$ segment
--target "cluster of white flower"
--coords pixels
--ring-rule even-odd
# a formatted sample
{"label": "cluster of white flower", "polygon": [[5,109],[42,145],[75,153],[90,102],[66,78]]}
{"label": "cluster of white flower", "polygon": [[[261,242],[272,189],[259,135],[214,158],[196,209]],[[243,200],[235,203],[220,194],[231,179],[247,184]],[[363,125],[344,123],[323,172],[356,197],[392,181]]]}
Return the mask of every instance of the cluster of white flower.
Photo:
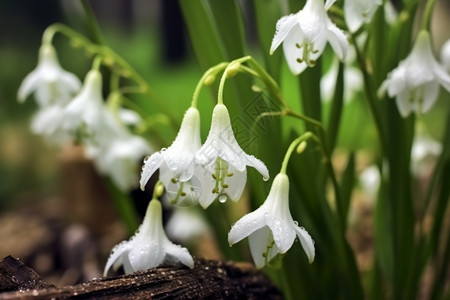
{"label": "cluster of white flower", "polygon": [[[307,0],[305,6],[297,13],[282,17],[276,25],[276,32],[272,42],[270,53],[272,54],[282,42],[286,61],[290,70],[294,75],[298,75],[308,67],[313,67],[316,61],[321,55],[328,41],[341,62],[345,59],[349,46],[346,35],[328,18],[327,11],[337,0],[330,0]],[[422,30],[418,35],[411,53],[389,74],[387,79],[383,82],[379,90],[380,97],[387,91],[389,97],[395,98],[399,112],[403,117],[407,117],[411,112],[422,114],[430,110],[437,98],[440,84],[450,92],[449,58],[450,54],[450,42],[442,48],[441,57],[442,65],[435,59],[432,51],[429,31]],[[348,29],[352,34],[359,30],[363,23],[369,23],[378,7],[382,4],[382,0],[345,0],[344,5],[345,20]],[[387,1],[385,10],[388,17],[393,15],[392,10]],[[360,88],[362,84],[358,78],[358,83],[351,83],[350,89]],[[323,82],[322,87],[322,93],[326,94],[330,84]],[[337,67],[333,67],[330,72],[335,72]],[[346,77],[355,76],[348,73]]]}
{"label": "cluster of white flower", "polygon": [[[32,131],[45,136],[52,142],[59,145],[76,140],[82,140],[86,147],[86,155],[93,160],[100,173],[110,176],[118,187],[126,191],[136,186],[138,165],[143,156],[152,149],[147,141],[140,137],[131,133],[127,126],[128,121],[139,122],[139,117],[136,113],[126,110],[116,112],[106,107],[102,94],[102,77],[100,71],[93,69],[87,73],[83,86],[75,75],[66,71],[60,66],[54,47],[50,44],[42,44],[39,54],[38,66],[23,80],[18,92],[18,98],[22,103],[29,95],[34,94],[39,109],[32,122]],[[129,117],[132,113],[131,117],[121,119],[122,114]]]}

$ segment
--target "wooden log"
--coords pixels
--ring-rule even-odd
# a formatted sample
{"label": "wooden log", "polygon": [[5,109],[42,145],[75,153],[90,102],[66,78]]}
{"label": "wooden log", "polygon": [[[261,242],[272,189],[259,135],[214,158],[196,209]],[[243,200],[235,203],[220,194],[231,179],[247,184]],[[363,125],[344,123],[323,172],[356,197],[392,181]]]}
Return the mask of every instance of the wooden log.
{"label": "wooden log", "polygon": [[264,274],[248,265],[237,265],[232,263],[212,260],[195,259],[195,267],[191,269],[184,267],[161,267],[131,274],[112,278],[97,279],[77,285],[57,288],[53,287],[38,288],[31,290],[23,290],[12,292],[0,293],[0,300],[19,299],[121,299],[244,299],[282,299],[281,293]]}

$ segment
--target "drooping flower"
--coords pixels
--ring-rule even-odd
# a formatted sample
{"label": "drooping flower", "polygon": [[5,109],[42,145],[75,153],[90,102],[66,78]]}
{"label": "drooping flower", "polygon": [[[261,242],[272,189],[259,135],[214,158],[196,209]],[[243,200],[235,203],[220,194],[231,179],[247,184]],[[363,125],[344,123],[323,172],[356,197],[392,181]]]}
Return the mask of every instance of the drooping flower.
{"label": "drooping flower", "polygon": [[166,230],[168,237],[176,241],[178,241],[184,244],[194,241],[197,237],[200,237],[210,232],[211,229],[208,223],[205,219],[203,215],[198,212],[197,207],[184,207],[174,206],[173,208],[174,210],[171,216],[166,225]]}
{"label": "drooping flower", "polygon": [[331,21],[327,14],[327,9],[336,1],[330,0],[324,5],[323,0],[307,0],[305,6],[298,13],[283,17],[277,22],[276,31],[270,49],[271,54],[276,50],[281,43],[283,43],[284,54],[291,72],[295,75],[300,74],[305,68],[314,66],[316,61],[322,53],[328,41],[334,51],[341,60],[346,56],[348,46],[348,42],[344,33],[334,24]]}
{"label": "drooping flower", "polygon": [[202,192],[200,196],[199,203],[205,208],[209,206],[217,197],[222,203],[228,198],[234,201],[239,200],[245,186],[246,180],[246,166],[254,167],[262,176],[266,181],[269,177],[269,173],[267,168],[263,162],[253,156],[246,154],[238,144],[235,138],[232,128],[228,111],[225,105],[221,104],[217,104],[213,111],[211,126],[208,136],[205,142],[197,152],[195,156],[196,162],[203,168],[203,172],[199,172],[198,175],[202,184]]}
{"label": "drooping flower", "polygon": [[348,28],[349,28],[350,32],[356,32],[360,28],[363,23],[369,23],[371,20],[373,15],[377,9],[383,2],[380,0],[345,0],[344,5],[345,20]]}
{"label": "drooping flower", "polygon": [[147,141],[141,137],[131,134],[125,127],[117,130],[117,134],[109,139],[100,139],[104,142],[102,144],[92,143],[87,143],[86,148],[88,157],[92,159],[98,171],[102,174],[110,176],[114,183],[124,192],[136,187],[138,180],[138,172],[140,163],[143,157],[148,153],[152,151],[151,147]]}
{"label": "drooping flower", "polygon": [[450,76],[440,64],[436,60],[432,51],[429,33],[423,29],[418,36],[411,52],[406,58],[399,63],[398,67],[389,73],[387,78],[382,84],[379,90],[379,95],[383,94],[386,90],[390,97],[395,97],[398,109],[401,115],[406,118],[412,111],[418,114],[423,114],[430,110],[437,98],[439,93],[439,85],[442,85],[446,90],[450,91]]}
{"label": "drooping flower", "polygon": [[73,74],[62,69],[58,61],[55,49],[51,44],[43,44],[39,51],[39,58],[37,67],[25,77],[19,88],[17,97],[20,102],[23,102],[29,95],[33,93],[35,94],[35,98],[40,107],[46,107],[46,106],[58,103],[67,103],[80,88],[81,84],[79,79]]}
{"label": "drooping flower", "polygon": [[115,271],[121,266],[123,266],[125,273],[128,274],[141,270],[153,268],[160,266],[176,265],[183,264],[193,269],[194,262],[192,257],[186,248],[180,246],[172,243],[167,237],[164,231],[162,221],[162,207],[159,201],[154,199],[150,201],[145,217],[143,222],[133,237],[128,241],[124,241],[115,246],[112,250],[104,269],[104,277],[112,266]]}
{"label": "drooping flower", "polygon": [[278,253],[282,254],[287,252],[293,244],[297,235],[310,263],[314,260],[315,252],[314,243],[312,239],[305,229],[298,226],[297,222],[293,220],[289,208],[289,177],[285,174],[279,173],[274,179],[270,192],[265,202],[256,210],[244,216],[233,225],[228,236],[228,240],[231,245],[236,243],[247,237],[249,238],[250,250],[256,267],[261,268],[268,262],[274,258]]}
{"label": "drooping flower", "polygon": [[441,154],[442,150],[442,144],[434,139],[428,134],[422,130],[421,131],[419,126],[419,131],[414,138],[413,143],[411,149],[411,169],[413,174],[417,177],[425,177],[429,176],[429,173],[433,166],[433,161]]}
{"label": "drooping flower", "polygon": [[167,190],[172,196],[170,200],[173,202],[185,205],[189,204],[193,204],[198,200],[200,188],[197,183],[198,179],[191,180],[198,169],[195,162],[195,154],[201,145],[200,136],[200,118],[199,111],[195,108],[191,107],[186,112],[179,131],[176,138],[170,147],[159,152],[154,153],[144,161],[140,182],[141,189],[144,189],[148,181],[156,170],[160,169],[160,178]]}

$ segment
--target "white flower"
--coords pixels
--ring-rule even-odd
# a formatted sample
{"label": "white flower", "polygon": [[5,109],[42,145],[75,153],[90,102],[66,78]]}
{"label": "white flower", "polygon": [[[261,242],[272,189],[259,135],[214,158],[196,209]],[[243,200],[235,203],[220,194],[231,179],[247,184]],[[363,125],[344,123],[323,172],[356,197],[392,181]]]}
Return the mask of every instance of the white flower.
{"label": "white flower", "polygon": [[78,78],[73,74],[62,69],[58,61],[55,50],[51,44],[43,44],[39,51],[39,59],[37,67],[25,77],[18,91],[18,101],[23,102],[31,93],[35,93],[35,98],[39,106],[43,107],[57,103],[67,103],[71,98],[80,88],[81,84]]}
{"label": "white flower", "polygon": [[412,172],[416,177],[426,176],[432,165],[430,162],[441,154],[442,150],[442,144],[434,139],[430,136],[424,132],[419,132],[414,138],[413,143],[411,149],[411,166]]}
{"label": "white flower", "polygon": [[406,58],[399,63],[398,67],[389,73],[387,78],[382,84],[378,92],[380,97],[386,90],[390,97],[396,97],[396,101],[399,112],[403,117],[407,117],[413,110],[416,114],[425,113],[430,110],[436,100],[439,93],[439,84],[450,92],[450,75],[446,73],[445,69],[436,61],[431,48],[429,33],[423,30],[419,34],[411,52]]}
{"label": "white flower", "polygon": [[184,206],[187,203],[192,204],[196,202],[199,196],[200,187],[195,183],[199,180],[192,180],[194,173],[198,171],[194,158],[197,151],[201,147],[200,134],[200,118],[199,111],[195,108],[191,107],[186,112],[179,131],[176,138],[170,147],[162,150],[153,154],[144,161],[140,182],[141,189],[144,189],[149,179],[157,169],[160,169],[160,178],[169,193],[172,193],[173,197],[170,200],[176,203],[182,203]]}
{"label": "white flower", "polygon": [[125,273],[128,274],[141,270],[153,268],[160,266],[175,265],[183,264],[191,268],[195,265],[192,257],[186,248],[180,246],[172,243],[167,237],[164,231],[162,223],[162,210],[161,203],[157,200],[151,200],[147,209],[146,215],[143,222],[133,237],[128,241],[124,241],[114,247],[106,264],[104,272],[104,277],[112,266],[115,271],[121,266],[123,266]]}
{"label": "white flower", "polygon": [[441,49],[440,58],[440,60],[444,67],[446,68],[447,72],[450,72],[450,39],[444,43],[444,44]]}
{"label": "white flower", "polygon": [[344,5],[345,20],[348,28],[349,28],[350,32],[356,32],[360,28],[363,23],[369,23],[371,20],[373,15],[377,9],[383,2],[380,0],[345,0]]}
{"label": "white flower", "polygon": [[60,129],[64,130],[73,131],[82,129],[89,138],[96,134],[104,134],[107,127],[115,126],[115,122],[110,112],[107,111],[102,94],[102,78],[101,73],[97,70],[93,69],[88,72],[81,90],[77,96],[65,107],[63,122]]}
{"label": "white flower", "polygon": [[366,168],[360,173],[359,177],[359,181],[363,190],[369,197],[374,202],[377,196],[381,181],[381,175],[379,169],[376,165],[370,165],[370,166]]}
{"label": "white flower", "polygon": [[172,239],[184,243],[192,242],[196,238],[210,232],[210,228],[203,215],[198,212],[197,207],[189,207],[189,208],[174,206],[174,210],[171,216],[166,225],[166,229],[167,235]]}
{"label": "white flower", "polygon": [[224,202],[228,198],[234,201],[238,201],[242,193],[247,179],[246,172],[246,166],[252,166],[262,175],[264,180],[268,180],[269,176],[268,170],[264,163],[253,156],[246,154],[237,143],[232,128],[228,111],[225,105],[221,104],[217,104],[213,111],[211,126],[208,136],[205,142],[197,152],[195,158],[196,162],[204,168],[203,172],[199,172],[198,175],[202,184],[202,191],[199,201],[203,208],[207,207],[219,196],[219,201]]}
{"label": "white flower", "polygon": [[348,46],[348,42],[344,33],[332,23],[327,14],[326,9],[329,8],[334,1],[330,1],[324,6],[323,0],[307,0],[305,6],[298,13],[283,17],[277,22],[276,29],[270,50],[271,55],[282,42],[284,53],[291,72],[296,75],[300,74],[307,66],[312,67],[315,63],[322,53],[328,41],[334,51],[341,60],[346,56]]}
{"label": "white flower", "polygon": [[148,153],[152,151],[150,145],[142,137],[131,134],[126,128],[122,128],[122,130],[118,131],[119,135],[113,136],[102,144],[98,145],[90,143],[87,144],[87,154],[94,162],[99,172],[102,174],[110,176],[116,185],[123,191],[128,191],[136,186],[138,181],[138,172],[141,159]]}
{"label": "white flower", "polygon": [[286,174],[279,173],[274,179],[270,192],[265,202],[256,210],[244,216],[233,225],[229,233],[228,238],[230,245],[237,243],[248,236],[251,253],[256,267],[261,268],[279,253],[282,254],[287,252],[292,246],[297,235],[310,263],[314,260],[315,253],[314,242],[304,228],[298,226],[291,216],[289,208],[289,180]]}

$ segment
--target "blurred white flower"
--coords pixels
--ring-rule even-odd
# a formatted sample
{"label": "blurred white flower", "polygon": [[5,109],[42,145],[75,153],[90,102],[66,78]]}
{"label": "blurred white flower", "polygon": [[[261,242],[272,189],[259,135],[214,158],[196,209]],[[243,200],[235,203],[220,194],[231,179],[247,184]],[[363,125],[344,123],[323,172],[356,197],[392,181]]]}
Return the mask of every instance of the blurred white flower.
{"label": "blurred white flower", "polygon": [[419,176],[426,175],[430,167],[430,159],[436,158],[441,154],[442,148],[442,144],[439,142],[433,139],[427,134],[419,132],[414,138],[411,150],[411,166],[412,172],[415,176]]}
{"label": "blurred white flower", "polygon": [[298,13],[283,17],[277,22],[276,31],[270,49],[270,54],[272,54],[282,42],[286,60],[291,71],[295,75],[300,74],[305,68],[314,66],[316,61],[322,53],[328,41],[334,51],[341,60],[345,58],[348,46],[348,42],[344,33],[334,24],[331,21],[327,14],[327,10],[335,1],[327,1],[325,6],[323,0],[307,0],[305,6]]}
{"label": "blurred white flower", "polygon": [[312,239],[305,229],[298,226],[297,222],[293,220],[289,208],[289,177],[285,174],[279,173],[274,179],[271,189],[265,202],[256,210],[244,216],[233,225],[229,233],[228,238],[230,245],[237,243],[248,236],[251,253],[256,267],[261,268],[278,254],[286,253],[292,246],[297,235],[310,263],[314,260],[315,252],[314,243]]}
{"label": "blurred white flower", "polygon": [[446,68],[447,72],[450,72],[450,39],[444,43],[444,44],[441,49],[440,58],[440,60],[444,67]]}
{"label": "blurred white flower", "polygon": [[369,23],[371,20],[373,15],[377,9],[383,2],[380,0],[345,0],[344,5],[345,20],[348,28],[349,28],[350,32],[354,33],[360,28],[363,23]]}
{"label": "blurred white flower", "polygon": [[[363,82],[363,76],[361,72],[358,68],[353,65],[355,57],[353,47],[351,47],[345,60],[344,77],[344,93],[343,97],[346,104],[353,99],[356,93],[362,90]],[[335,57],[329,69],[321,79],[320,85],[321,89],[321,97],[324,102],[329,102],[334,96],[339,68],[339,60]]]}
{"label": "blurred white flower", "polygon": [[144,189],[148,181],[156,170],[160,169],[160,179],[163,183],[166,189],[171,195],[171,201],[177,204],[187,205],[196,203],[199,196],[200,187],[196,183],[199,181],[192,180],[194,173],[199,172],[195,162],[195,153],[201,147],[200,134],[200,118],[199,111],[195,108],[191,107],[186,112],[179,131],[174,141],[170,147],[166,149],[164,148],[159,152],[154,153],[144,161],[140,182],[141,189]]}
{"label": "blurred white flower", "polygon": [[87,143],[86,148],[87,156],[93,160],[98,171],[102,174],[110,176],[113,181],[121,190],[126,192],[136,187],[139,179],[139,166],[142,159],[147,153],[152,152],[151,147],[147,141],[141,137],[131,134],[125,127],[117,131],[118,135],[113,136],[109,139],[104,139],[102,144]]}
{"label": "blurred white flower", "polygon": [[35,98],[40,107],[45,107],[49,105],[56,104],[67,103],[80,88],[81,84],[79,79],[73,74],[62,69],[58,61],[55,49],[51,44],[43,44],[39,51],[39,58],[37,67],[25,77],[19,88],[17,97],[20,102],[23,102],[29,95],[33,93],[35,94]]}
{"label": "blurred white flower", "polygon": [[197,152],[195,156],[196,162],[205,169],[198,173],[200,181],[202,185],[202,192],[200,196],[199,203],[205,208],[209,206],[217,197],[219,201],[224,202],[229,198],[234,201],[239,200],[246,183],[246,167],[249,166],[253,167],[262,175],[264,180],[268,180],[269,176],[268,170],[264,163],[253,156],[246,154],[238,144],[235,138],[232,128],[228,111],[225,105],[221,104],[217,104],[213,111],[211,126],[208,136],[205,142]]}
{"label": "blurred white flower", "polygon": [[152,199],[149,204],[143,222],[133,237],[128,241],[124,241],[117,245],[113,248],[104,269],[104,277],[112,266],[115,271],[121,266],[123,266],[125,273],[128,274],[141,270],[153,268],[160,266],[177,265],[182,264],[192,268],[194,267],[194,261],[187,249],[178,245],[172,243],[167,237],[164,231],[162,221],[162,209],[161,204],[157,199]]}
{"label": "blurred white flower", "polygon": [[201,214],[197,211],[196,207],[189,207],[189,208],[174,206],[173,209],[174,209],[173,213],[168,221],[166,225],[166,231],[168,236],[172,239],[180,242],[184,244],[189,242],[198,237],[211,231],[209,225]]}
{"label": "blurred white flower", "polygon": [[377,196],[378,191],[381,183],[381,175],[379,169],[376,165],[370,165],[370,166],[366,168],[360,173],[359,177],[359,181],[361,185],[362,189],[370,198],[370,200],[375,201]]}
{"label": "blurred white flower", "polygon": [[429,33],[423,29],[418,36],[411,52],[395,69],[388,74],[388,78],[383,82],[378,92],[380,97],[387,90],[389,97],[395,97],[398,109],[402,116],[406,117],[413,111],[418,114],[423,114],[430,110],[436,100],[439,93],[439,84],[450,92],[450,76],[440,64],[436,60],[432,51]]}

